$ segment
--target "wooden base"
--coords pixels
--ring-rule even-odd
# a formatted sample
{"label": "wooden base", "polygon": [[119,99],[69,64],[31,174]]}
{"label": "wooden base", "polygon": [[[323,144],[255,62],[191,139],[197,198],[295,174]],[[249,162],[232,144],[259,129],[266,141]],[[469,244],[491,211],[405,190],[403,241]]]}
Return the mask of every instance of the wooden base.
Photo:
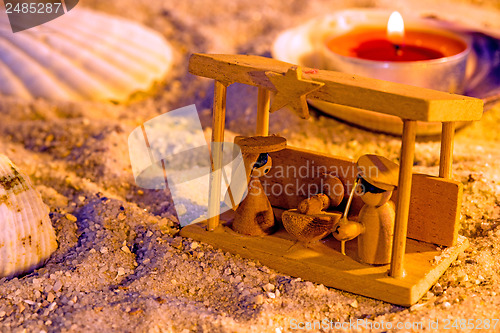
{"label": "wooden base", "polygon": [[[340,243],[333,238],[329,237],[318,242],[306,244],[297,241],[283,229],[270,236],[259,237],[247,236],[236,233],[225,224],[213,232],[207,231],[206,224],[202,222],[184,227],[180,232],[181,236],[200,241],[234,254],[238,254],[243,257],[257,260],[262,264],[288,275],[323,284],[327,286],[395,304],[405,306],[410,306],[418,301],[437,280],[457,257],[462,252],[469,246],[466,238],[460,237],[457,245],[446,249],[446,256],[436,249],[435,245],[408,239],[404,258],[405,264],[405,276],[400,279],[391,278],[388,274],[389,265],[373,266],[361,263],[355,260],[357,256],[357,240],[346,242],[346,257],[340,253]],[[435,256],[440,256],[439,262],[435,263]],[[223,225],[224,216],[221,220]]]}

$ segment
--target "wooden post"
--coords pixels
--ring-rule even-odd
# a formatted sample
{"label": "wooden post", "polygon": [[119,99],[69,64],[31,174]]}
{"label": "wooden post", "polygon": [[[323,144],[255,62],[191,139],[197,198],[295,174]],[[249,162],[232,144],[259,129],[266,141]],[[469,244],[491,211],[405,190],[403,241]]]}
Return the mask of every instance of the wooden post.
{"label": "wooden post", "polygon": [[440,162],[439,173],[439,177],[450,179],[452,176],[452,168],[453,150],[454,140],[455,126],[455,122],[443,122],[442,126],[441,143]]}
{"label": "wooden post", "polygon": [[256,136],[269,136],[269,127],[270,105],[270,91],[266,89],[259,87],[258,90],[258,94],[257,117],[257,125]]}
{"label": "wooden post", "polygon": [[214,98],[213,110],[212,137],[211,139],[212,143],[220,143],[211,146],[212,152],[212,172],[210,177],[209,190],[208,212],[209,216],[208,223],[208,230],[211,231],[215,230],[219,225],[221,185],[222,175],[222,156],[223,158],[222,143],[224,140],[225,116],[226,108],[226,97],[227,89],[225,85],[218,81],[215,81]]}
{"label": "wooden post", "polygon": [[407,228],[409,211],[412,180],[412,169],[414,157],[417,121],[413,120],[404,120],[400,163],[398,187],[398,196],[394,230],[394,237],[391,261],[390,270],[390,276],[401,279],[404,275],[404,259],[406,247]]}

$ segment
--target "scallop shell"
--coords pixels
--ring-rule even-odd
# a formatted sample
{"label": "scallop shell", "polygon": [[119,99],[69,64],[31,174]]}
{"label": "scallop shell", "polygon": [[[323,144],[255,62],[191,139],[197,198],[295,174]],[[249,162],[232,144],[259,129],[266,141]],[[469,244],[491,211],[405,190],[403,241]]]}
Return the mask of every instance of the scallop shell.
{"label": "scallop shell", "polygon": [[318,214],[314,214],[308,215],[299,213],[297,210],[293,209],[284,212],[282,215],[282,222],[284,227],[288,233],[303,242],[313,242],[321,239],[331,233],[334,225],[340,220],[341,214],[339,213],[330,213],[326,212]]}
{"label": "scallop shell", "polygon": [[37,191],[33,188],[29,178],[20,173],[15,165],[5,155],[0,155],[0,277],[8,277],[27,272],[41,265],[57,248],[57,243],[55,233],[48,215],[49,209],[43,202]]}
{"label": "scallop shell", "polygon": [[134,22],[86,9],[77,8],[54,20],[31,29],[12,34],[7,15],[0,16],[0,89],[0,93],[30,99],[40,97],[55,100],[79,101],[84,100],[124,102],[128,100],[132,93],[150,90],[154,82],[162,80],[171,67],[173,58],[172,48],[160,34]]}

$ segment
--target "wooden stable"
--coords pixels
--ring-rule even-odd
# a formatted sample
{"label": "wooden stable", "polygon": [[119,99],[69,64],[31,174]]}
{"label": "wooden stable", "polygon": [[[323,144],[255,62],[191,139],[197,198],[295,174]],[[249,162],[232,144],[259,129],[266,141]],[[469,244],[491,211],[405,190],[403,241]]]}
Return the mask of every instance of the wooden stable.
{"label": "wooden stable", "polygon": [[[269,114],[285,106],[295,110],[303,119],[309,115],[305,98],[323,101],[398,116],[404,121],[398,188],[392,199],[396,206],[396,213],[391,264],[380,266],[367,265],[356,261],[356,242],[348,241],[346,256],[339,253],[340,243],[331,237],[309,244],[298,242],[283,229],[269,236],[257,237],[247,236],[234,232],[229,226],[232,216],[219,217],[221,185],[222,152],[216,149],[212,152],[213,168],[209,197],[209,213],[211,217],[208,221],[185,226],[180,235],[211,244],[226,251],[257,260],[280,272],[362,295],[405,306],[409,306],[418,301],[468,245],[467,239],[458,236],[462,189],[462,184],[451,179],[454,127],[454,122],[480,120],[483,110],[483,102],[478,99],[337,72],[299,67],[273,59],[246,55],[212,55],[194,54],[190,60],[189,69],[192,74],[215,79],[215,87],[212,142],[224,142],[227,85],[237,82],[258,87],[257,136],[268,136]],[[442,123],[441,152],[439,177],[412,173],[417,121]],[[270,154],[274,166],[309,166],[342,169],[355,168],[355,162],[345,158],[288,147]],[[305,197],[293,191],[303,184],[313,184],[321,180],[317,177],[296,177],[279,175],[272,171],[261,180],[264,185],[286,186],[294,195],[268,195],[278,217],[283,210],[295,208]],[[350,216],[355,217],[361,206],[360,199],[354,199]],[[355,175],[338,173],[343,183],[354,182]],[[271,104],[271,92],[274,96]]]}

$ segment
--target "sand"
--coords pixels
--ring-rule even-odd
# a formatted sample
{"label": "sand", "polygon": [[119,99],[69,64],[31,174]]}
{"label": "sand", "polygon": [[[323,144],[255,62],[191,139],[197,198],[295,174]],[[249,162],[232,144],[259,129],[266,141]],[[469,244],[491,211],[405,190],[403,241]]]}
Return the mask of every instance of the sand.
{"label": "sand", "polygon": [[[476,324],[500,317],[500,274],[497,268],[500,264],[500,149],[500,106],[489,110],[482,119],[459,132],[455,144],[454,177],[465,185],[460,234],[469,237],[471,246],[450,268],[427,295],[410,309],[359,296],[281,274],[256,262],[225,253],[210,246],[176,236],[179,228],[169,192],[138,189],[132,176],[127,145],[128,134],[140,123],[166,111],[194,103],[201,112],[203,125],[209,135],[212,82],[187,74],[187,56],[193,52],[244,53],[268,55],[273,38],[282,30],[329,11],[354,6],[374,6],[376,1],[268,1],[250,2],[242,0],[206,1],[88,1],[81,5],[138,21],[162,33],[177,49],[175,67],[166,84],[153,95],[127,105],[96,103],[67,103],[39,100],[29,102],[3,96],[0,101],[0,151],[8,156],[29,175],[50,209],[50,216],[59,238],[59,248],[46,265],[25,276],[0,280],[0,332],[290,332],[302,322],[323,321],[329,323],[362,320],[366,323],[406,324],[406,331],[419,331],[419,323],[428,328],[437,321],[441,332],[447,323],[451,331],[460,331],[460,319],[474,319]],[[314,111],[311,120],[303,121],[282,110],[271,116],[271,132],[287,136],[290,145],[356,158],[365,153],[376,153],[397,161],[400,147],[400,139],[354,128]],[[251,134],[255,126],[256,91],[236,84],[229,89],[227,129],[233,133]],[[439,145],[435,140],[417,142],[415,171],[438,174]],[[477,20],[499,28],[499,2],[481,3],[488,13]]]}

